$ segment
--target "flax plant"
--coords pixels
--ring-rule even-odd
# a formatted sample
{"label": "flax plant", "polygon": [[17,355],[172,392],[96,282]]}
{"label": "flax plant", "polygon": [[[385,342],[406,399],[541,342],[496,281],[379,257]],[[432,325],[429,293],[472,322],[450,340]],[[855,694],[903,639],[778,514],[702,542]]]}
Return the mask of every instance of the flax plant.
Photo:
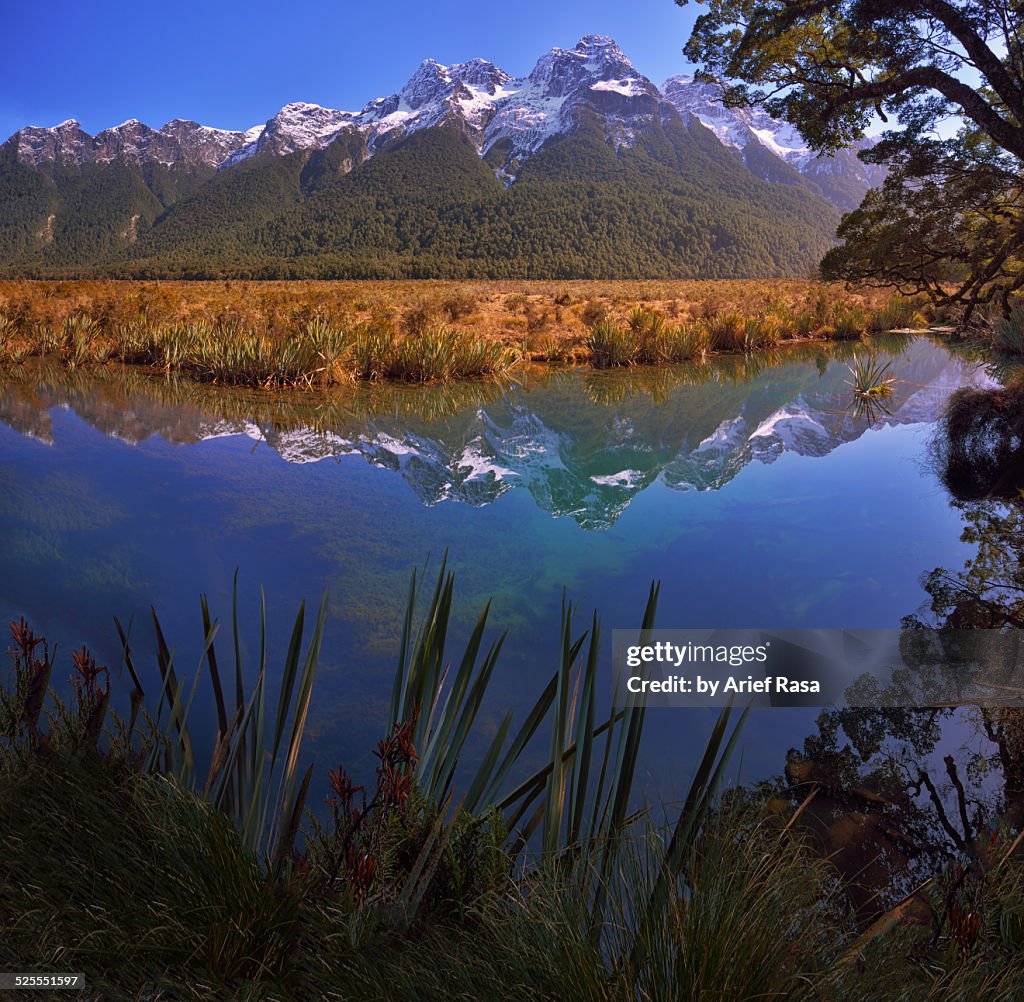
{"label": "flax plant", "polygon": [[[99,838],[104,860],[130,860],[127,880],[134,889],[154,869],[162,875],[151,891],[170,941],[125,945],[115,956],[172,958],[181,971],[199,964],[219,979],[257,979],[271,997],[277,989],[261,979],[310,975],[308,993],[346,984],[383,927],[405,937],[431,928],[426,908],[461,917],[482,937],[524,934],[532,940],[529,955],[563,958],[543,976],[552,985],[589,984],[595,1000],[637,994],[669,1000],[677,985],[710,985],[741,934],[775,937],[779,902],[790,904],[759,844],[724,896],[711,893],[722,866],[711,851],[716,793],[743,721],[730,728],[732,709],[722,710],[674,824],[657,840],[635,834],[646,812],[634,789],[646,710],[643,701],[599,712],[597,693],[602,634],[596,612],[581,631],[573,605],[563,596],[560,634],[552,678],[517,728],[507,713],[481,755],[466,756],[504,644],[504,634],[487,641],[489,608],[485,606],[454,669],[446,656],[455,581],[444,563],[420,618],[416,573],[412,579],[388,715],[388,738],[381,742],[377,826],[345,861],[348,896],[333,894],[340,856],[329,874],[318,864],[295,867],[295,849],[312,770],[300,774],[299,757],[326,617],[326,598],[302,658],[305,612],[300,606],[279,680],[276,708],[269,698],[265,615],[261,615],[255,685],[247,696],[239,635],[237,581],[233,602],[233,685],[218,654],[219,626],[202,598],[203,651],[194,677],[181,675],[156,614],[153,618],[160,686],[155,716],[150,716],[128,630],[117,623],[126,668],[133,682],[132,715],[120,732],[120,746],[131,749],[134,734],[157,735],[141,745],[142,757],[124,756],[143,772],[125,787],[87,786],[97,803],[53,835],[75,848],[83,838]],[[38,721],[53,658],[21,624],[22,684],[0,718],[7,731]],[[189,719],[205,665],[216,711],[217,733],[205,782],[198,771]],[[79,717],[87,723],[107,705],[102,672],[82,651]],[[124,803],[141,830],[107,842],[102,829],[121,816],[105,804]],[[546,737],[546,763],[521,778],[524,753]],[[640,625],[641,641],[654,626],[659,588],[652,584]],[[745,925],[742,888],[771,892]],[[69,787],[59,769],[45,781],[47,798],[67,801]],[[98,966],[103,944],[88,936],[73,952]],[[549,887],[559,895],[569,925],[550,926]],[[116,937],[116,917],[105,889],[98,922]],[[350,801],[355,789],[338,770],[331,784]],[[19,786],[18,817],[27,817],[36,802]],[[70,887],[65,896],[75,909],[96,907],[93,895],[83,903]],[[668,960],[657,953],[660,937],[677,935]],[[149,927],[144,905],[129,904],[133,922]],[[461,886],[483,895],[477,903],[451,898]],[[202,913],[201,937],[178,919]],[[59,949],[60,936],[38,928],[33,935]],[[353,847],[339,830],[329,843],[337,851]],[[105,888],[117,866],[105,864],[97,879]],[[49,887],[69,884],[59,870],[46,877]],[[458,976],[476,979],[480,970],[460,963]],[[729,983],[739,985],[755,965],[753,960]],[[160,980],[159,960],[141,976]],[[523,909],[528,924],[517,926],[511,910]],[[508,880],[513,861],[521,858],[515,882]],[[332,965],[339,948],[346,958],[339,969]],[[355,978],[365,988],[373,972]]]}
{"label": "flax plant", "polygon": [[866,310],[860,306],[842,303],[835,303],[829,315],[825,330],[825,335],[836,340],[857,339],[869,331],[870,319]]}
{"label": "flax plant", "polygon": [[[513,839],[511,849],[515,856],[533,844],[544,856],[577,855],[602,846],[602,873],[608,873],[614,862],[611,847],[634,818],[634,781],[646,711],[643,701],[599,713],[596,696],[602,628],[596,612],[587,631],[576,630],[576,608],[563,596],[558,661],[551,679],[514,733],[512,713],[506,713],[475,768],[463,779],[460,806],[470,812],[493,805],[501,811]],[[391,725],[412,721],[412,741],[420,752],[414,776],[421,791],[438,803],[452,794],[467,741],[482,705],[506,636],[501,635],[483,650],[490,605],[482,611],[454,673],[445,661],[454,581],[443,562],[430,600],[417,629],[413,627],[418,597],[417,574],[413,572],[388,716]],[[665,865],[678,869],[680,854],[699,829],[739,731],[739,725],[727,737],[728,709],[714,730]],[[550,729],[548,763],[508,789],[521,756],[544,726]],[[653,628],[660,588],[652,583],[640,627],[642,637]],[[602,911],[599,897],[595,899],[595,913]]]}
{"label": "flax plant", "polygon": [[592,329],[588,341],[588,345],[593,365],[597,368],[604,368],[634,364],[636,353],[636,338],[630,330],[611,319],[605,319],[596,324]]}
{"label": "flax plant", "polygon": [[847,366],[853,378],[845,382],[853,387],[856,396],[863,398],[886,396],[892,393],[894,378],[884,376],[892,364],[891,360],[883,365],[873,356],[854,356],[852,363]]}
{"label": "flax plant", "polygon": [[110,356],[112,350],[102,337],[100,324],[90,316],[82,314],[74,314],[65,320],[62,329],[60,341],[60,355],[63,362],[71,369],[88,362],[105,362]]}
{"label": "flax plant", "polygon": [[868,326],[871,333],[886,333],[896,330],[910,328],[923,328],[927,326],[927,321],[919,308],[920,304],[916,299],[900,296],[893,296],[870,314]]}
{"label": "flax plant", "polygon": [[[284,664],[280,670],[275,715],[268,721],[270,702],[267,655],[265,602],[261,602],[259,645],[255,682],[251,694],[246,696],[238,621],[237,572],[233,596],[232,623],[234,686],[226,691],[215,643],[220,624],[212,619],[205,596],[200,601],[204,637],[201,657],[207,665],[217,716],[217,733],[205,782],[197,771],[189,718],[201,675],[202,661],[190,684],[179,676],[157,615],[153,612],[160,686],[155,725],[165,738],[154,745],[144,761],[144,770],[174,777],[180,786],[197,790],[219,812],[231,819],[246,849],[280,867],[288,862],[305,808],[312,766],[299,778],[299,754],[308,714],[327,614],[327,595],[323,598],[303,660],[301,653],[305,621],[305,603],[299,607]],[[134,684],[134,703],[140,706],[145,697],[129,638],[130,630],[114,619],[122,644],[123,661]]]}
{"label": "flax plant", "polygon": [[746,327],[744,318],[741,313],[735,310],[729,310],[720,312],[708,321],[708,329],[709,345],[712,350],[728,352],[745,350],[746,344]]}

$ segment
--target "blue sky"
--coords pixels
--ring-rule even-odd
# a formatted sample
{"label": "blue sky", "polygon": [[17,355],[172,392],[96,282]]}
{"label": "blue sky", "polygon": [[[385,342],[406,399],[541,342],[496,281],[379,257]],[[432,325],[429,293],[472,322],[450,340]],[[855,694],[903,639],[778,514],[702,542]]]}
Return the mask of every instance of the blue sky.
{"label": "blue sky", "polygon": [[679,8],[670,0],[592,0],[586,3],[525,0],[504,4],[466,2],[288,3],[254,0],[248,3],[184,0],[171,4],[54,1],[43,6],[23,0],[4,0],[0,21],[5,45],[0,67],[0,140],[27,124],[48,126],[75,117],[91,134],[134,117],[156,127],[177,116],[224,128],[241,129],[266,121],[283,103],[300,100],[357,111],[369,99],[395,92],[425,57],[451,63],[482,55],[515,75],[528,73],[539,55],[555,46],[570,48],[586,33],[613,36],[640,71],[659,83],[667,76],[690,69],[680,53],[699,8]]}

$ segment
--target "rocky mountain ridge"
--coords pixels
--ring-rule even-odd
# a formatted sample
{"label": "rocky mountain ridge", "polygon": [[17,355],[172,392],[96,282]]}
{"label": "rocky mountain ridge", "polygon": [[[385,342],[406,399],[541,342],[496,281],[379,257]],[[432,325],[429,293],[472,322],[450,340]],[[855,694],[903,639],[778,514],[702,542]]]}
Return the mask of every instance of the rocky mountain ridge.
{"label": "rocky mountain ridge", "polygon": [[555,48],[542,56],[528,76],[516,78],[481,57],[446,66],[427,58],[397,93],[370,101],[359,112],[345,111],[302,102],[289,103],[268,120],[245,131],[224,130],[176,119],[156,130],[134,119],[91,136],[73,119],[51,128],[24,127],[7,140],[20,162],[35,169],[54,163],[82,165],[122,160],[136,165],[153,164],[229,169],[257,156],[322,150],[341,138],[356,154],[345,161],[354,165],[398,140],[425,129],[447,124],[461,130],[506,184],[515,179],[521,166],[551,139],[572,134],[586,122],[597,122],[607,142],[616,149],[631,148],[646,130],[677,114],[701,122],[761,180],[804,185],[846,210],[856,205],[867,189],[881,181],[881,169],[862,163],[851,149],[829,158],[815,157],[792,126],[756,109],[725,109],[716,88],[684,76],[671,77],[660,88],[636,69],[612,38],[589,34],[572,49]]}

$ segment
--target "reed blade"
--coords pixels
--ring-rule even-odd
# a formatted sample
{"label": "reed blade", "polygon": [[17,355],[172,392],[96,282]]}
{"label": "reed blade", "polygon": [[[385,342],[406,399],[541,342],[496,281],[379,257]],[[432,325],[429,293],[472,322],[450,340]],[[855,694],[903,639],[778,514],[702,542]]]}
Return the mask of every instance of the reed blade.
{"label": "reed blade", "polygon": [[467,699],[465,700],[459,720],[451,739],[444,748],[444,756],[436,782],[436,788],[429,791],[439,799],[445,797],[449,790],[464,746],[480,710],[501,651],[506,635],[502,635],[493,645],[486,656]]}
{"label": "reed blade", "polygon": [[282,673],[282,678],[273,738],[273,747],[271,760],[272,766],[276,761],[285,726],[294,686],[298,673],[302,638],[304,630],[305,602],[302,602],[297,613]]}
{"label": "reed blade", "polygon": [[589,783],[592,757],[596,683],[600,642],[600,629],[598,617],[595,610],[591,629],[587,656],[581,681],[581,700],[577,715],[577,723],[575,743],[577,751],[572,763],[568,813],[569,817],[568,844],[573,845],[581,839],[583,815]]}
{"label": "reed blade", "polygon": [[318,665],[328,610],[328,594],[325,592],[311,636],[297,692],[287,757],[285,761],[278,800],[278,817],[288,817],[294,808],[294,788],[298,759],[311,701],[313,684]]}
{"label": "reed blade", "polygon": [[510,729],[514,714],[510,711],[503,718],[477,771],[467,793],[465,802],[466,810],[471,813],[475,813],[481,801],[481,797],[491,778],[501,750]]}
{"label": "reed blade", "polygon": [[[228,721],[226,707],[215,648],[211,645],[208,649],[208,663],[215,702],[219,729],[222,735],[226,733],[228,726]],[[207,596],[204,594],[200,596],[201,611],[204,635],[209,635],[213,626],[213,622],[210,615]]]}
{"label": "reed blade", "polygon": [[417,768],[418,777],[425,783],[428,789],[433,789],[444,766],[446,756],[444,750],[455,728],[459,709],[463,707],[476,664],[482,642],[490,607],[489,601],[481,613],[468,642],[462,659],[437,724],[428,731],[429,737]]}

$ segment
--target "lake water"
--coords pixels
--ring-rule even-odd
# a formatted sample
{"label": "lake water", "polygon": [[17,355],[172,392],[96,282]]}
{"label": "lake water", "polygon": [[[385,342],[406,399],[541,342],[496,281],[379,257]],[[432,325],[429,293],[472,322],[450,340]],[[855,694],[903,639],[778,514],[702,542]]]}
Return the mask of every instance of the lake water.
{"label": "lake water", "polygon": [[[430,558],[433,573],[446,550],[456,578],[457,636],[463,638],[486,598],[493,597],[491,623],[510,630],[482,731],[507,709],[528,707],[555,668],[562,587],[579,606],[581,629],[595,607],[601,614],[610,661],[610,630],[638,626],[651,579],[661,580],[660,628],[891,628],[926,601],[920,576],[938,566],[960,567],[971,552],[960,540],[961,520],[928,464],[928,443],[948,397],[956,388],[988,377],[927,338],[877,343],[897,382],[882,411],[858,412],[848,383],[851,346],[791,348],[776,354],[661,370],[530,372],[519,383],[360,389],[317,394],[228,391],[113,367],[84,371],[23,368],[0,378],[0,617],[25,615],[65,651],[84,643],[113,665],[120,655],[112,615],[132,619],[139,653],[150,650],[149,607],[155,605],[181,668],[193,671],[199,657],[201,591],[223,623],[230,623],[232,577],[238,567],[243,634],[253,661],[260,584],[265,590],[273,653],[280,662],[299,600],[315,606],[329,589],[330,619],[313,709],[308,752],[324,770],[342,761],[364,771],[382,731],[410,570]],[[650,714],[644,769],[659,797],[670,800],[683,790],[710,726],[710,712],[666,710]],[[787,750],[813,729],[814,711],[773,709],[756,712],[744,733],[741,774],[749,779],[781,771]]]}

